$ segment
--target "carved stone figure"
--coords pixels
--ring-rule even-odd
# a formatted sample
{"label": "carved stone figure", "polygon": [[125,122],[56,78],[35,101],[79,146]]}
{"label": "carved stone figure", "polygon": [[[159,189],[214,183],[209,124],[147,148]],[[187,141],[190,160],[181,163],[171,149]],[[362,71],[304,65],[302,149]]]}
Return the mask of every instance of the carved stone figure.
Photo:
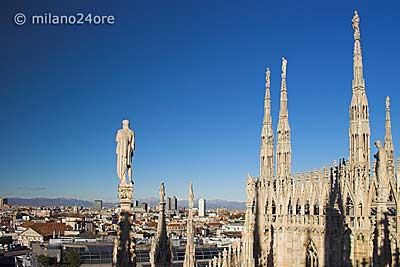
{"label": "carved stone figure", "polygon": [[120,187],[119,190],[119,198],[120,200],[124,200],[126,199],[130,201],[131,201],[132,197],[133,197],[132,194],[132,187]]}
{"label": "carved stone figure", "polygon": [[382,145],[380,141],[376,141],[375,144],[376,148],[377,146],[378,151],[374,156],[374,157],[377,161],[376,162],[376,170],[377,182],[380,183],[384,183],[387,179],[386,180],[387,172],[387,154],[386,150]]}
{"label": "carved stone figure", "polygon": [[286,78],[286,71],[287,65],[287,61],[283,56],[282,59],[282,78]]}
{"label": "carved stone figure", "polygon": [[135,135],[134,131],[129,128],[129,120],[122,120],[123,128],[118,131],[115,139],[117,143],[116,151],[117,157],[117,174],[120,179],[120,184],[126,184],[126,175],[128,175],[130,182],[133,183],[132,170],[132,159],[134,154],[135,146]]}
{"label": "carved stone figure", "polygon": [[161,183],[160,188],[160,193],[159,191],[160,195],[160,203],[166,202],[165,201],[165,188],[164,183]]}
{"label": "carved stone figure", "polygon": [[354,38],[355,40],[360,39],[360,30],[359,25],[360,19],[357,11],[355,11],[354,14],[352,21],[352,26],[354,30]]}

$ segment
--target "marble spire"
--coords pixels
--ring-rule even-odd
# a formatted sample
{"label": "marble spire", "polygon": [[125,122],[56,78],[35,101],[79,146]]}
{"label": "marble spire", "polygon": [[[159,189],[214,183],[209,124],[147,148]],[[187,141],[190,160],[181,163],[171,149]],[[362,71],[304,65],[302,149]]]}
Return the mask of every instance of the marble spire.
{"label": "marble spire", "polygon": [[280,97],[280,108],[278,125],[277,132],[276,160],[276,174],[277,178],[289,177],[291,173],[291,138],[290,127],[288,117],[288,108],[287,103],[288,103],[286,83],[286,76],[287,60],[284,58],[282,58],[281,90]]}
{"label": "marble spire", "polygon": [[159,215],[158,219],[157,232],[155,237],[152,243],[150,254],[150,261],[151,267],[172,267],[173,264],[172,259],[172,252],[169,238],[167,233],[165,215],[165,204],[166,206],[165,197],[165,188],[164,183],[161,183],[160,188],[160,196]]}
{"label": "marble spire", "polygon": [[183,267],[192,267],[196,266],[195,257],[194,233],[193,216],[193,206],[194,198],[193,187],[192,183],[190,183],[189,192],[189,205],[187,227],[187,242],[186,247],[185,256],[183,264]]}
{"label": "marble spire", "polygon": [[368,100],[366,95],[365,82],[363,76],[363,66],[360,37],[360,26],[359,28],[360,18],[357,11],[355,11],[352,21],[352,25],[354,32],[353,70],[352,91],[352,97],[350,109],[350,124],[349,131],[350,149],[349,147],[350,155],[350,163],[352,168],[359,167],[363,167],[366,171],[370,169],[370,134],[369,111]]}
{"label": "marble spire", "polygon": [[266,71],[266,76],[264,106],[264,113],[262,130],[261,135],[260,165],[260,176],[265,179],[265,178],[272,179],[274,175],[274,138],[272,125],[271,106],[270,83],[270,71],[268,67]]}
{"label": "marble spire", "polygon": [[393,179],[394,171],[394,147],[392,137],[391,126],[390,105],[390,98],[388,95],[386,98],[386,113],[385,130],[385,134],[384,145],[386,152],[387,150],[388,158],[388,166],[389,176],[391,180]]}
{"label": "marble spire", "polygon": [[254,253],[254,239],[255,221],[256,217],[255,212],[256,190],[257,190],[256,185],[257,181],[249,176],[247,179],[246,191],[247,193],[246,205],[245,224],[245,231],[243,232],[242,243],[242,253],[241,262],[242,260],[241,266],[255,266]]}

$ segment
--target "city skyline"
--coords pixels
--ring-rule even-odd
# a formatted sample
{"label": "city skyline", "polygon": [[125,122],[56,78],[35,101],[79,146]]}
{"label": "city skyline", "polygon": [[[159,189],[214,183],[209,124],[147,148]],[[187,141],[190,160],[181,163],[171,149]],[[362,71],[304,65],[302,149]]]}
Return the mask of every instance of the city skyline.
{"label": "city skyline", "polygon": [[[268,66],[271,71],[272,118],[275,135],[278,118],[281,60],[282,55],[288,59],[287,83],[289,120],[292,128],[293,172],[319,168],[340,158],[348,158],[348,109],[351,97],[352,61],[352,31],[348,19],[357,8],[362,20],[363,52],[366,84],[371,110],[371,141],[383,140],[385,125],[385,97],[391,96],[392,132],[395,146],[400,136],[397,116],[400,112],[399,93],[396,89],[397,60],[400,56],[396,51],[400,37],[394,33],[398,25],[393,7],[372,7],[358,1],[352,4],[337,4],[329,6],[314,3],[315,9],[299,3],[288,6],[224,5],[205,3],[201,8],[182,3],[174,8],[160,5],[154,11],[158,16],[149,16],[151,5],[132,3],[137,16],[129,17],[127,11],[111,9],[117,20],[116,25],[75,28],[71,26],[15,26],[11,19],[17,8],[1,10],[6,19],[4,33],[13,32],[15,39],[9,39],[3,52],[4,90],[1,90],[2,124],[5,129],[0,135],[0,182],[5,185],[0,190],[1,197],[75,197],[88,200],[101,199],[108,201],[116,201],[115,185],[119,182],[115,172],[115,134],[123,119],[129,119],[136,134],[136,150],[133,162],[136,198],[153,197],[157,195],[159,182],[164,181],[168,189],[168,195],[175,195],[180,199],[187,199],[187,187],[192,180],[199,198],[244,201],[246,175],[259,176],[259,154],[265,87],[265,71]],[[72,37],[86,42],[74,47]],[[35,7],[29,12],[41,12],[48,7]],[[106,7],[101,5],[95,12],[106,12]],[[31,49],[37,49],[37,54],[31,56]],[[39,63],[43,72],[34,67]],[[111,39],[100,42],[106,35]],[[27,42],[16,43],[20,39]]]}

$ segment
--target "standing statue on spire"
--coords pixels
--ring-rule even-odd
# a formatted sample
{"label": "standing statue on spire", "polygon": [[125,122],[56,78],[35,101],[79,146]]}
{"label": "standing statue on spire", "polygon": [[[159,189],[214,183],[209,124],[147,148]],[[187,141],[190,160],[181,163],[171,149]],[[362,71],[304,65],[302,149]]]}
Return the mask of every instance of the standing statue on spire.
{"label": "standing statue on spire", "polygon": [[352,25],[354,30],[354,38],[355,40],[359,40],[360,38],[360,30],[359,25],[360,19],[357,11],[355,11],[354,14],[352,21]]}
{"label": "standing statue on spire", "polygon": [[266,87],[269,88],[270,88],[270,70],[271,69],[267,68],[266,73]]}
{"label": "standing statue on spire", "polygon": [[385,186],[386,185],[387,177],[387,154],[386,150],[382,145],[380,141],[375,141],[375,146],[377,147],[378,151],[374,156],[374,157],[377,161],[376,162],[376,175],[378,184]]}
{"label": "standing statue on spire", "polygon": [[282,58],[282,79],[286,79],[286,73],[287,61],[283,56]]}
{"label": "standing statue on spire", "polygon": [[127,174],[131,183],[133,184],[132,169],[132,159],[134,154],[135,146],[135,135],[134,131],[129,128],[129,120],[122,120],[123,128],[118,131],[115,139],[117,143],[116,151],[117,157],[117,174],[120,179],[120,184],[126,184],[126,174]]}
{"label": "standing statue on spire", "polygon": [[390,98],[388,95],[386,98],[386,109],[390,109]]}
{"label": "standing statue on spire", "polygon": [[193,207],[194,197],[193,188],[193,184],[191,183],[190,184],[189,200],[189,205],[190,207],[190,202]]}
{"label": "standing statue on spire", "polygon": [[165,201],[165,188],[164,183],[161,183],[160,188],[160,203],[164,203]]}

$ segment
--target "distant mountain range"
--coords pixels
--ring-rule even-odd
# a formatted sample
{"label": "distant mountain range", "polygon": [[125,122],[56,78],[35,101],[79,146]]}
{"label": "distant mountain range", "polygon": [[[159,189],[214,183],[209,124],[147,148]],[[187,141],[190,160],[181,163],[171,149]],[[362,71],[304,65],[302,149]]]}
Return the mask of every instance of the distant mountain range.
{"label": "distant mountain range", "polygon": [[[94,202],[83,200],[76,199],[72,198],[8,198],[8,202],[10,205],[23,206],[76,206],[90,207],[94,205]],[[239,209],[237,210],[245,209],[245,203],[237,201],[229,201],[217,199],[218,200],[207,200],[206,207],[207,205],[207,209],[225,208],[230,209]],[[138,199],[139,205],[144,202],[151,206],[159,205],[159,199],[155,198],[145,198],[143,199]],[[188,200],[178,200],[178,207],[188,207]],[[113,207],[117,205],[117,203],[103,202],[103,207]],[[198,200],[195,200],[194,207],[198,207]]]}

